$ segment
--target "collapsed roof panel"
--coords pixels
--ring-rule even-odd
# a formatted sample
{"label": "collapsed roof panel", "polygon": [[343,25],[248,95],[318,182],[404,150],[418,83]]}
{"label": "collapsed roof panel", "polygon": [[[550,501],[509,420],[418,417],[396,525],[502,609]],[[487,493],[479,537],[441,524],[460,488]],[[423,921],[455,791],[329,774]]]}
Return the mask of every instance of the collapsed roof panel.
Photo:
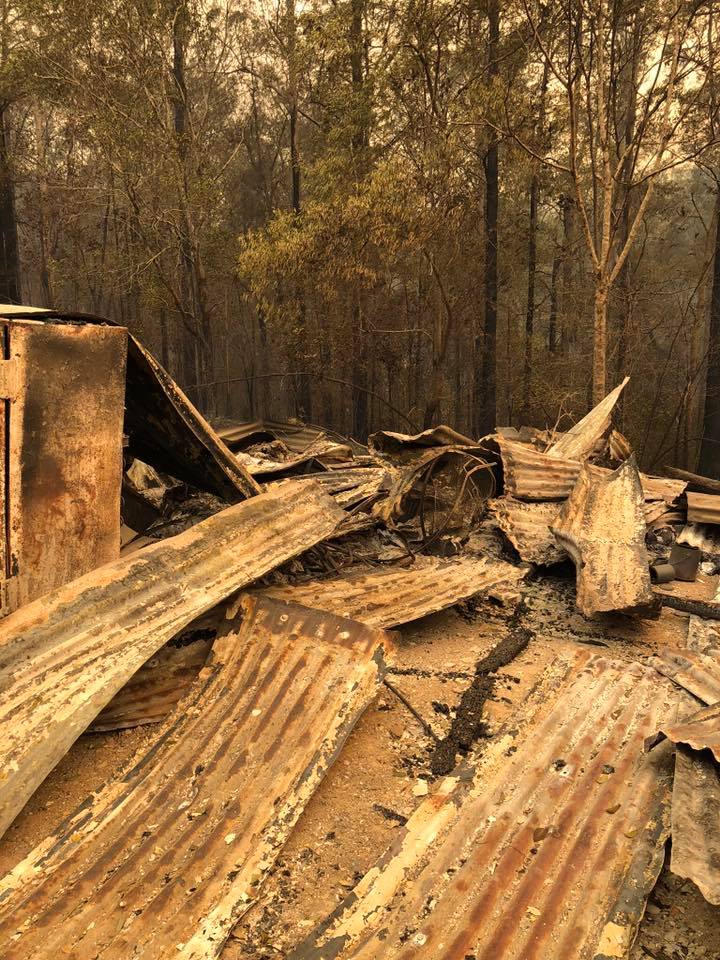
{"label": "collapsed roof panel", "polygon": [[313,485],[290,483],[214,515],[181,534],[102,567],[9,615],[0,625],[0,767],[5,775],[0,781],[0,834],[6,829],[36,787],[114,695],[152,655],[196,617],[247,584],[333,533],[344,512],[329,498]]}
{"label": "collapsed roof panel", "polygon": [[570,459],[581,461],[591,454],[600,440],[610,430],[612,413],[624,388],[629,381],[627,377],[584,417],[547,449],[547,454],[553,458]]}
{"label": "collapsed roof panel", "polygon": [[649,665],[708,705],[720,701],[720,659],[689,649],[679,652],[666,648],[647,660]]}
{"label": "collapsed roof panel", "polygon": [[207,668],[155,740],[0,882],[0,953],[18,960],[48,960],[67,955],[87,957],[197,960],[218,957],[235,921],[256,900],[258,888],[303,809],[361,713],[375,694],[387,635],[357,623],[264,598],[242,598],[239,618],[216,644]]}
{"label": "collapsed roof panel", "polygon": [[408,567],[370,568],[331,578],[287,586],[262,588],[262,594],[333,612],[378,627],[388,628],[416,620],[430,613],[444,609],[501,583],[515,583],[526,575],[525,570],[499,560],[469,555],[447,559],[420,556]]}
{"label": "collapsed roof panel", "polygon": [[528,960],[545,957],[625,957],[661,866],[669,830],[672,751],[643,755],[642,742],[661,717],[676,707],[676,693],[651,670],[594,657],[583,669],[572,665],[549,710],[540,710],[533,723],[502,736],[481,765],[471,788],[453,779],[419,807],[393,845],[322,927],[292,954],[292,960],[413,957],[452,960],[471,956],[476,960]]}
{"label": "collapsed roof panel", "polygon": [[706,900],[711,904],[720,905],[720,787],[720,768],[705,752],[698,752],[679,745],[676,751],[672,806],[672,837],[671,870],[678,876],[692,880],[698,887]]}
{"label": "collapsed roof panel", "polygon": [[502,531],[517,551],[522,560],[540,565],[552,565],[567,559],[567,553],[557,542],[550,528],[558,516],[560,505],[555,502],[526,502],[504,497],[488,501],[489,513],[497,527]]}

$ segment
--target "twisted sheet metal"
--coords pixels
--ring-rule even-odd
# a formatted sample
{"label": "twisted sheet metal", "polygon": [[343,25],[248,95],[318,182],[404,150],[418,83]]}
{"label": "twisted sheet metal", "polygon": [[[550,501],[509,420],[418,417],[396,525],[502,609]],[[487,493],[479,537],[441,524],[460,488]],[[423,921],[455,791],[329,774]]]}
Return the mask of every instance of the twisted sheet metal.
{"label": "twisted sheet metal", "polygon": [[705,753],[699,753],[681,745],[677,747],[672,805],[672,840],[671,871],[679,876],[690,879],[696,884],[707,901],[715,905],[720,905],[720,772],[717,764]]}
{"label": "twisted sheet metal", "polygon": [[567,550],[576,566],[577,593],[576,602],[578,609],[587,616],[610,611],[629,611],[651,607],[653,599],[645,539],[642,491],[636,465],[632,457],[615,471],[600,475],[588,465],[584,464],[572,495],[564,505],[551,529],[559,543]]}
{"label": "twisted sheet metal", "polygon": [[508,496],[488,501],[488,508],[490,516],[497,526],[511,542],[522,560],[540,565],[551,565],[567,559],[567,553],[557,542],[550,528],[551,524],[556,520],[559,512],[559,504],[552,502],[531,503],[513,499]]}
{"label": "twisted sheet metal", "polygon": [[684,720],[676,722],[664,722],[658,725],[659,732],[658,736],[651,739],[649,746],[665,737],[677,744],[685,744],[696,750],[708,749],[712,752],[716,760],[720,763],[720,703],[716,703],[706,707]]}
{"label": "twisted sheet metal", "polygon": [[202,521],[186,532],[104,566],[9,615],[0,625],[0,834],[5,831],[27,799],[81,733],[140,666],[193,619],[239,589],[331,534],[344,514],[334,502],[313,485],[288,483],[283,488],[252,498]]}
{"label": "twisted sheet metal", "polygon": [[650,669],[593,658],[559,694],[551,709],[517,735],[512,753],[505,739],[487,776],[479,776],[467,795],[445,784],[419,808],[395,843],[325,924],[292,954],[292,960],[427,958],[431,960],[542,960],[549,957],[571,960],[626,956],[661,864],[669,830],[672,752],[666,743],[662,753],[643,754],[643,740],[663,716],[676,709],[676,692]]}
{"label": "twisted sheet metal", "polygon": [[650,657],[646,663],[706,704],[710,704],[720,701],[720,658],[689,650],[679,652],[666,648],[659,652],[657,656]]}
{"label": "twisted sheet metal", "polygon": [[430,613],[444,609],[501,583],[516,583],[524,577],[527,571],[502,561],[473,556],[461,556],[450,559],[419,557],[409,567],[370,568],[323,580],[317,580],[293,586],[263,588],[260,592],[265,595],[328,611],[378,627],[388,628],[418,619]]}
{"label": "twisted sheet metal", "polygon": [[546,453],[553,458],[582,460],[592,452],[600,440],[610,428],[612,412],[624,388],[629,381],[628,376],[584,417],[547,449]]}
{"label": "twisted sheet metal", "polygon": [[356,623],[264,598],[245,596],[241,602],[241,619],[217,642],[207,668],[151,745],[129,762],[107,786],[86,800],[56,833],[48,837],[0,882],[0,954],[7,960],[57,960],[59,956],[83,960],[101,955],[104,960],[124,960],[137,955],[150,960],[194,960],[218,956],[234,923],[256,898],[259,887],[300,814],[361,713],[375,694],[388,635]]}

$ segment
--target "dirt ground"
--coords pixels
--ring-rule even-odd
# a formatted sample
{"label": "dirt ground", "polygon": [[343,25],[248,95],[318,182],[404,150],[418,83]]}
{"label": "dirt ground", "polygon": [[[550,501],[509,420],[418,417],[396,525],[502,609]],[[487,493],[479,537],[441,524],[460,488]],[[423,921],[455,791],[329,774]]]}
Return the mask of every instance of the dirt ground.
{"label": "dirt ground", "polygon": [[[429,765],[435,743],[420,723],[391,690],[384,686],[353,732],[338,759],[308,805],[255,904],[237,926],[224,951],[226,960],[282,957],[335,907],[388,846],[396,831],[434,785]],[[573,609],[574,585],[569,570],[553,578],[527,583],[523,588],[526,606],[523,622],[533,633],[526,649],[502,671],[486,710],[490,737],[522,711],[526,698],[556,655],[581,643],[596,652],[627,660],[645,657],[664,644],[681,645],[687,630],[687,616],[665,608],[658,621],[637,621],[619,617],[599,624],[583,620]],[[448,732],[455,707],[471,682],[475,664],[507,635],[513,606],[484,601],[436,614],[398,631],[388,679],[440,738]],[[7,871],[90,792],[103,784],[115,767],[154,736],[151,726],[121,733],[92,735],[81,738],[34,796],[0,843],[0,870]],[[708,905],[691,882],[677,879],[665,868],[652,894],[630,960],[696,960],[720,957],[720,908]],[[701,577],[695,585],[671,585],[671,591],[702,598],[713,596],[716,578]]]}

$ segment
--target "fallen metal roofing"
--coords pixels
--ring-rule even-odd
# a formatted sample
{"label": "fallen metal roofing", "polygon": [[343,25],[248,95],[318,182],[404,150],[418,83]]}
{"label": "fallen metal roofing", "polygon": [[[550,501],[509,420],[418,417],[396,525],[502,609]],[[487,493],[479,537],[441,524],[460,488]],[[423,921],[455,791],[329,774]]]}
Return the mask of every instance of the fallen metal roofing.
{"label": "fallen metal roofing", "polygon": [[178,535],[102,567],[9,615],[0,625],[0,771],[0,835],[4,832],[37,786],[113,696],[154,653],[196,617],[247,584],[331,534],[344,515],[338,506],[315,486],[289,482],[280,488],[226,509]]}
{"label": "fallen metal roofing", "polygon": [[662,862],[670,824],[672,752],[667,743],[662,753],[643,754],[643,739],[676,704],[676,693],[650,670],[594,657],[557,696],[551,708],[527,729],[514,729],[489,747],[488,771],[479,770],[469,793],[453,778],[420,806],[391,847],[322,927],[291,954],[292,960],[426,958],[434,960],[529,960],[626,956]]}
{"label": "fallen metal roofing", "polygon": [[367,447],[330,429],[297,421],[279,421],[267,420],[245,421],[222,419],[215,422],[215,429],[224,443],[235,451],[265,440],[280,439],[294,454],[302,454],[310,445],[323,438],[328,438],[340,444],[348,445],[355,455],[367,454]]}
{"label": "fallen metal roofing", "polygon": [[624,388],[629,381],[627,377],[584,417],[547,449],[546,453],[553,458],[576,460],[582,460],[592,452],[600,440],[610,429],[612,412]]}
{"label": "fallen metal roofing", "polygon": [[672,837],[671,870],[678,876],[690,879],[697,885],[705,899],[711,904],[720,905],[720,779],[720,769],[707,754],[694,751],[680,745],[676,751],[672,806]]}
{"label": "fallen metal roofing", "polygon": [[154,740],[0,882],[0,954],[14,960],[55,960],[62,956],[197,960],[219,956],[234,923],[250,906],[289,833],[365,707],[375,694],[388,635],[354,622],[263,598],[243,596],[240,618],[216,644],[207,668]]}
{"label": "fallen metal roofing", "polygon": [[632,458],[615,471],[599,476],[589,465],[584,465],[572,494],[563,507],[552,529],[559,543],[567,550],[576,566],[577,593],[576,602],[578,609],[587,617],[599,612],[648,609],[654,604],[645,539],[642,490],[636,465]]}
{"label": "fallen metal roofing", "polygon": [[389,485],[389,471],[384,467],[344,467],[346,468],[329,470],[322,473],[308,475],[303,478],[296,478],[315,482],[341,506],[348,509],[365,500],[378,494],[380,490]]}
{"label": "fallen metal roofing", "polygon": [[697,751],[707,749],[712,752],[716,760],[720,762],[720,703],[715,703],[702,709],[685,720],[674,722],[663,722],[658,727],[659,732],[656,737],[651,737],[647,746],[651,747],[665,737],[676,744],[685,744]]}
{"label": "fallen metal roofing", "polygon": [[556,502],[541,502],[533,503],[516,500],[508,497],[488,501],[489,514],[517,551],[520,557],[525,561],[541,565],[552,565],[567,559],[567,553],[557,542],[549,526],[558,518],[559,506]]}
{"label": "fallen metal roofing", "polygon": [[371,452],[394,455],[424,448],[450,445],[457,446],[476,446],[478,442],[463,435],[446,425],[439,425],[414,435],[410,435],[388,431],[379,431],[371,435],[367,441]]}
{"label": "fallen metal roofing", "polygon": [[290,586],[261,588],[263,595],[287,600],[355,619],[373,626],[389,628],[418,619],[430,613],[444,609],[503,582],[516,582],[526,575],[526,570],[501,561],[468,555],[445,559],[430,557],[418,558],[408,567],[369,568],[336,577]]}
{"label": "fallen metal roofing", "polygon": [[688,491],[686,495],[687,497],[687,517],[689,522],[694,523],[699,523],[720,524],[720,495],[711,494]]}
{"label": "fallen metal roofing", "polygon": [[710,704],[720,701],[720,659],[687,649],[680,652],[666,648],[647,660],[649,665],[706,704]]}

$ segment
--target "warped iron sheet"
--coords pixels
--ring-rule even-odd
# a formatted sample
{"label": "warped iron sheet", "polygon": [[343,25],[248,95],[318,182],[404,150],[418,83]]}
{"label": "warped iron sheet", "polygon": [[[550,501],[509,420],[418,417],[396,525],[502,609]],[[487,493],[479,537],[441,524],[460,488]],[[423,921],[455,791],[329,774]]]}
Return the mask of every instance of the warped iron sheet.
{"label": "warped iron sheet", "polygon": [[645,539],[646,528],[643,513],[643,498],[639,475],[633,457],[616,470],[598,475],[594,469],[584,464],[571,496],[563,506],[552,529],[559,543],[567,550],[576,567],[577,592],[576,603],[579,610],[588,617],[600,612],[641,610],[652,608],[653,598]]}
{"label": "warped iron sheet", "polygon": [[387,635],[360,624],[264,598],[245,596],[241,602],[241,618],[216,644],[206,669],[150,747],[141,752],[0,882],[0,955],[15,960],[55,960],[59,957],[162,960],[195,960],[219,956],[233,925],[256,897],[258,888],[303,809],[361,713],[375,694]]}
{"label": "warped iron sheet", "polygon": [[368,445],[371,452],[388,455],[397,455],[426,448],[450,445],[476,447],[478,442],[463,435],[446,425],[439,425],[414,435],[410,435],[389,431],[379,431],[371,435],[368,440]]}
{"label": "warped iron sheet", "polygon": [[672,751],[666,743],[662,754],[643,754],[643,739],[675,705],[676,692],[650,669],[593,658],[559,694],[552,707],[528,728],[514,731],[516,752],[508,751],[508,734],[486,773],[481,766],[471,790],[464,794],[444,785],[415,812],[394,844],[323,926],[291,954],[292,960],[427,958],[431,960],[532,960],[626,956],[649,893],[661,868],[670,822]]}
{"label": "warped iron sheet", "polygon": [[646,663],[706,704],[710,704],[720,701],[720,659],[690,650],[674,651],[667,648],[662,650],[655,656],[649,658]]}
{"label": "warped iron sheet", "polygon": [[720,495],[709,494],[689,491],[686,493],[687,499],[687,516],[689,523],[704,523],[716,525],[720,523]]}
{"label": "warped iron sheet", "polygon": [[600,440],[610,429],[612,412],[624,388],[629,381],[627,377],[584,417],[547,449],[546,453],[553,458],[576,460],[582,460],[592,452]]}
{"label": "warped iron sheet", "polygon": [[670,723],[664,722],[658,725],[659,734],[650,740],[649,747],[665,737],[676,744],[685,744],[697,751],[707,749],[712,752],[716,760],[720,763],[720,703],[716,703],[706,707],[684,720]]}
{"label": "warped iron sheet", "polygon": [[409,567],[368,568],[336,577],[290,586],[262,588],[261,594],[328,611],[378,627],[388,628],[418,619],[430,613],[444,609],[501,583],[516,583],[525,576],[526,570],[501,561],[475,556],[462,556],[450,559],[419,558]]}
{"label": "warped iron sheet", "polygon": [[[300,479],[317,482],[325,492],[332,496],[334,500],[344,508],[348,509],[369,498],[374,496],[381,490],[389,485],[389,473],[385,467],[345,467],[316,474],[312,474]],[[284,481],[273,481],[279,483]]]}
{"label": "warped iron sheet", "polygon": [[312,485],[288,483],[281,489],[252,498],[202,521],[186,532],[104,566],[9,615],[0,625],[0,835],[7,827],[35,789],[81,733],[144,662],[196,617],[239,589],[331,534],[344,514],[333,501]]}
{"label": "warped iron sheet", "polygon": [[676,754],[672,807],[672,840],[671,871],[681,877],[691,879],[698,887],[706,900],[711,904],[720,905],[720,771],[717,765],[707,754],[694,751],[679,745]]}
{"label": "warped iron sheet", "polygon": [[556,541],[549,526],[558,518],[559,506],[556,502],[526,502],[504,497],[488,501],[488,507],[491,517],[515,548],[522,560],[540,565],[552,565],[567,559],[567,553]]}

